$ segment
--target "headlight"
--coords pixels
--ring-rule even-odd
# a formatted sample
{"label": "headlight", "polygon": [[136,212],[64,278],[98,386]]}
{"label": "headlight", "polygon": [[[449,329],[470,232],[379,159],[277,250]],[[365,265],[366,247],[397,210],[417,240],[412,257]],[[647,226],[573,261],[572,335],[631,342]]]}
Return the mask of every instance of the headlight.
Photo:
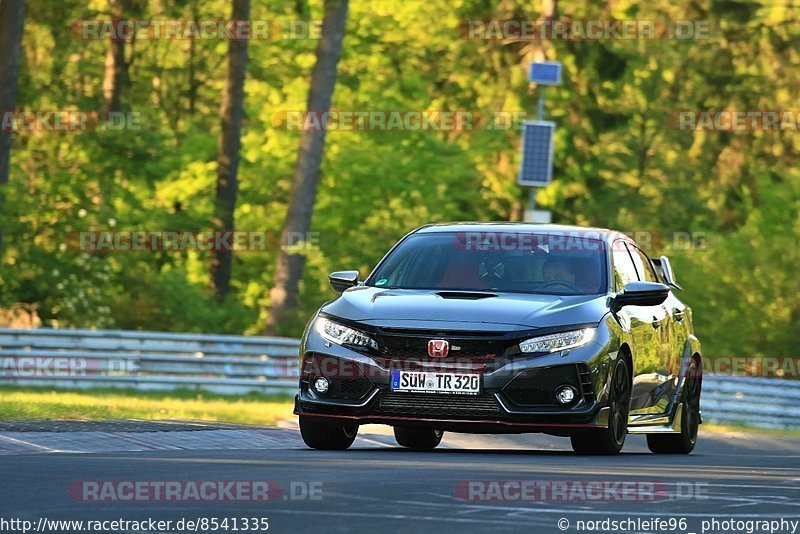
{"label": "headlight", "polygon": [[325,318],[321,317],[316,320],[316,331],[326,340],[341,345],[349,345],[358,347],[378,349],[377,343],[371,338],[365,334],[357,330],[345,326]]}
{"label": "headlight", "polygon": [[525,353],[550,353],[582,346],[589,342],[593,338],[595,331],[594,327],[585,329],[572,331],[537,337],[532,338],[520,343],[520,350]]}

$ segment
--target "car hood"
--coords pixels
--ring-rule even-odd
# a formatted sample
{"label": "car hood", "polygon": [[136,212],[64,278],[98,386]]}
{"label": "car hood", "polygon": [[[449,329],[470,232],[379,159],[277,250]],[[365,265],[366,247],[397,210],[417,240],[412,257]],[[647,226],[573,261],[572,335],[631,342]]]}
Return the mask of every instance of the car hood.
{"label": "car hood", "polygon": [[497,292],[486,298],[478,298],[478,293],[427,290],[385,289],[368,286],[358,286],[345,291],[339,298],[322,307],[321,312],[335,316],[378,326],[398,326],[399,321],[408,326],[431,327],[434,323],[438,328],[446,327],[447,323],[453,323],[453,328],[471,328],[484,329],[493,325],[504,330],[522,327],[529,328],[547,328],[565,325],[596,323],[608,312],[605,295],[573,296],[508,293]]}

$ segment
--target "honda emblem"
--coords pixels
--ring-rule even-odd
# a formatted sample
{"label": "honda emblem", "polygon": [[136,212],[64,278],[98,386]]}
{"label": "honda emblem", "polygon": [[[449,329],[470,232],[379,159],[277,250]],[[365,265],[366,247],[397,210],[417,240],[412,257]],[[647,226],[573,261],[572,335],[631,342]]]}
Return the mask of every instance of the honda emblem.
{"label": "honda emblem", "polygon": [[428,353],[430,357],[435,357],[440,358],[445,357],[449,354],[450,345],[447,340],[430,340],[428,343]]}

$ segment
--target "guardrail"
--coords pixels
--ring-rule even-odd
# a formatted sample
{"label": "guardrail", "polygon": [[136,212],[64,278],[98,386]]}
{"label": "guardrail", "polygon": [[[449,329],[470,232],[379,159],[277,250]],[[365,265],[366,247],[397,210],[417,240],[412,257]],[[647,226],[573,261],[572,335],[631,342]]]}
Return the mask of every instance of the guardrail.
{"label": "guardrail", "polygon": [[[78,388],[112,387],[145,390],[197,389],[226,394],[261,393],[292,393],[297,389],[299,339],[127,331],[59,330],[41,328],[30,330],[0,329],[0,384]],[[772,428],[800,428],[800,381],[736,376],[704,375],[701,405],[705,422]]]}
{"label": "guardrail", "polygon": [[0,384],[77,388],[91,388],[110,387],[146,390],[199,389],[226,394],[257,392],[268,394],[293,392],[297,388],[299,340],[280,338],[125,331],[61,330],[42,328],[30,330],[0,329]]}
{"label": "guardrail", "polygon": [[701,402],[704,421],[722,424],[744,425],[753,427],[787,429],[800,429],[800,380],[749,377],[745,376],[704,375]]}

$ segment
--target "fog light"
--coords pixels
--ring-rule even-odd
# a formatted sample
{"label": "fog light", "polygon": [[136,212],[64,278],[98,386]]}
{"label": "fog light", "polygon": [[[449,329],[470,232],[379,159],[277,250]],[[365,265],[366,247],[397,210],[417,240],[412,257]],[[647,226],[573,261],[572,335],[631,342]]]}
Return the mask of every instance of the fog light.
{"label": "fog light", "polygon": [[323,394],[328,391],[329,387],[329,381],[324,377],[319,377],[314,380],[313,385],[314,390],[318,393]]}
{"label": "fog light", "polygon": [[559,388],[556,392],[556,397],[559,402],[563,404],[567,404],[572,402],[576,397],[576,392],[574,388],[570,386],[564,386]]}

